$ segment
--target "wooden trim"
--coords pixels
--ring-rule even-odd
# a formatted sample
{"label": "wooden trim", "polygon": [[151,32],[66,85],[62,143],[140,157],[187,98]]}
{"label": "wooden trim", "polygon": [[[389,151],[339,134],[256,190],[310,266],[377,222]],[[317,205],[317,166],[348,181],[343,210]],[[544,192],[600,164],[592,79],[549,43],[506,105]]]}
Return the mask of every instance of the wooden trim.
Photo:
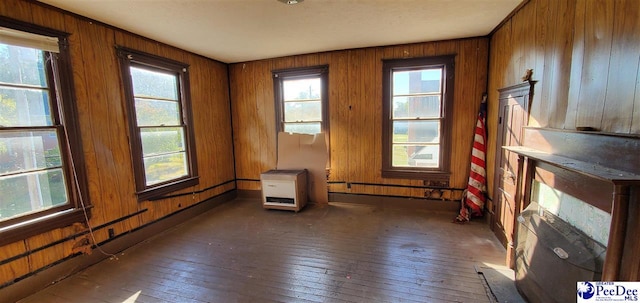
{"label": "wooden trim", "polygon": [[[327,149],[330,150],[330,139],[329,94],[329,65],[321,65],[319,66],[304,67],[276,70],[272,71],[272,76],[274,81],[275,115],[276,123],[276,134],[284,131],[284,110],[283,81],[290,79],[299,79],[319,77],[321,82],[321,105],[322,115],[321,130],[325,135],[325,140],[327,145]],[[329,152],[329,156],[327,163],[331,162]]]}
{"label": "wooden trim", "polygon": [[53,29],[48,28],[14,19],[4,16],[0,16],[0,23],[2,26],[21,31],[28,32],[41,35],[60,38],[62,37],[66,38],[71,34]]}
{"label": "wooden trim", "polygon": [[[65,242],[76,238],[89,233],[88,229],[83,231],[78,232],[45,245],[30,249],[30,250],[25,252],[8,258],[0,261],[0,266],[30,255]],[[121,222],[145,212],[149,210],[145,208],[131,214],[125,215],[125,216],[97,226],[92,227],[93,232],[100,230],[108,226]]]}
{"label": "wooden trim", "polygon": [[514,16],[525,6],[531,1],[529,0],[522,0],[522,2],[507,15],[487,36],[489,37],[493,37],[497,30],[498,30]]}
{"label": "wooden trim", "polygon": [[46,232],[51,230],[68,226],[80,222],[85,222],[85,216],[82,209],[78,209],[70,208],[69,211],[41,219],[36,219],[29,223],[18,227],[14,225],[9,226],[0,232],[0,246],[6,245],[18,241]]}
{"label": "wooden trim", "polygon": [[329,192],[329,203],[341,202],[346,203],[363,204],[376,207],[389,208],[408,208],[416,210],[441,211],[455,213],[459,211],[460,207],[460,201],[450,201],[434,200],[425,198],[411,197],[388,196],[365,194],[339,193],[333,193]]}
{"label": "wooden trim", "polygon": [[535,175],[534,180],[547,185],[579,199],[583,201],[590,201],[590,204],[608,213],[611,211],[611,184],[600,180],[596,180],[579,174],[575,174],[545,163],[537,163],[535,170]]}
{"label": "wooden trim", "polygon": [[629,210],[630,187],[625,185],[615,185],[613,193],[612,214],[609,238],[603,269],[602,276],[602,281],[615,281],[620,280],[620,274],[627,230],[627,221]]}
{"label": "wooden trim", "polygon": [[[628,136],[603,136],[591,133],[555,131],[550,132],[545,129],[528,128],[523,147],[504,147],[522,157],[526,157],[532,161],[532,166],[544,163],[560,170],[564,170],[571,176],[582,176],[587,185],[596,184],[603,182],[609,184],[609,193],[613,193],[613,200],[609,199],[611,222],[606,255],[603,266],[602,280],[607,281],[628,280],[637,274],[637,260],[640,250],[627,234],[638,232],[638,219],[636,206],[630,208],[630,203],[637,202],[640,185],[640,174],[636,173],[637,168],[631,163],[631,168],[627,167],[628,163],[624,162],[622,167],[634,172],[616,169],[627,148],[637,146],[640,137],[629,138]],[[604,208],[598,201],[595,205],[593,197],[587,198],[584,202]],[[602,146],[610,144],[621,148],[611,150]],[[584,194],[588,195],[594,190],[601,190],[601,186],[596,186]],[[551,138],[542,145],[540,138]],[[582,141],[590,143],[587,145],[577,144]],[[558,151],[563,154],[552,153],[548,151]],[[533,147],[543,149],[543,151],[531,148]],[[637,157],[637,152],[630,157]],[[548,137],[543,134],[553,134]]]}
{"label": "wooden trim", "polygon": [[[188,64],[146,53],[120,46],[116,46],[116,51],[119,59],[126,104],[129,133],[129,141],[136,186],[136,194],[139,201],[152,200],[169,193],[199,184],[195,138],[193,127],[193,117],[191,107]],[[158,70],[165,70],[176,75],[180,100],[181,126],[184,130],[184,136],[189,174],[181,178],[169,180],[165,182],[147,186],[144,165],[142,157],[142,141],[140,131],[137,124],[135,102],[130,69],[133,65],[147,67]]]}
{"label": "wooden trim", "polygon": [[[30,237],[44,232],[82,222],[91,217],[90,209],[91,205],[88,195],[88,185],[84,164],[84,154],[81,141],[73,77],[67,33],[1,16],[0,17],[0,25],[17,30],[53,37],[57,37],[60,48],[58,53],[45,52],[45,67],[47,75],[47,82],[52,109],[51,113],[58,138],[58,144],[63,162],[62,170],[64,174],[69,203],[46,210],[4,221],[0,225],[1,231],[0,246]],[[44,216],[51,216],[43,219]],[[28,222],[27,224],[17,225]]]}
{"label": "wooden trim", "polygon": [[[509,161],[509,155],[504,151],[499,148],[506,144],[505,138],[507,129],[512,127],[511,121],[506,121],[506,107],[519,105],[525,113],[524,121],[515,121],[516,124],[522,122],[522,125],[527,125],[529,117],[529,107],[533,94],[533,88],[536,82],[524,82],[515,85],[499,88],[497,121],[496,142],[497,149],[495,155],[493,181],[493,194],[496,198],[492,200],[492,209],[489,210],[490,218],[489,217],[490,226],[503,244],[507,246],[512,245],[508,242],[515,240],[509,236],[516,233],[512,230],[510,231],[504,230],[504,225],[498,217],[506,206],[500,197],[504,180],[503,169],[504,160]],[[514,130],[516,138],[522,137],[522,132],[516,132],[519,130]],[[518,193],[508,193],[515,197]],[[508,261],[510,262],[512,256],[508,256]],[[514,224],[513,228],[518,226]],[[519,202],[513,201],[517,204]]]}
{"label": "wooden trim", "polygon": [[[92,204],[89,195],[88,180],[85,167],[85,161],[80,132],[81,126],[78,120],[78,114],[73,76],[71,57],[67,37],[65,37],[60,40],[61,47],[54,65],[61,77],[66,80],[59,83],[59,93],[62,98],[62,108],[64,115],[61,122],[65,125],[64,129],[65,133],[65,139],[68,145],[65,149],[68,153],[67,158],[71,165],[69,180],[75,180],[75,185],[72,193],[76,202],[76,207],[83,207],[89,211]],[[90,212],[87,212],[88,218],[92,217]]]}
{"label": "wooden trim", "polygon": [[374,183],[362,182],[331,182],[332,184],[339,183],[345,183],[348,185],[346,186],[353,185],[363,185],[374,186],[389,187],[408,188],[431,189],[456,190],[461,191],[462,191],[466,189],[467,188],[454,188],[447,186],[440,186],[418,185],[413,185],[391,184]]}
{"label": "wooden trim", "polygon": [[238,190],[238,198],[259,199],[257,200],[261,199],[262,195],[261,190]]}
{"label": "wooden trim", "polygon": [[[450,182],[450,178],[452,134],[454,98],[455,68],[455,62],[456,54],[438,56],[417,58],[401,59],[383,59],[382,82],[382,163],[381,174],[383,178],[421,179]],[[442,112],[440,129],[440,151],[439,168],[401,168],[393,167],[391,158],[393,145],[391,142],[393,129],[391,121],[391,75],[394,69],[402,68],[408,70],[437,66],[443,67],[445,82],[443,88]]]}
{"label": "wooden trim", "polygon": [[[74,274],[81,270],[110,257],[110,256],[96,252],[90,255],[75,254],[55,262],[51,265],[35,270],[24,276],[16,278],[12,283],[0,286],[3,298],[9,302],[15,302],[50,285],[56,281]],[[237,197],[237,190],[231,190],[151,222],[122,235],[99,244],[104,251],[118,253],[179,224],[191,219],[225,203],[231,201]]]}
{"label": "wooden trim", "polygon": [[155,197],[153,199],[149,199],[153,201],[159,200],[173,198],[189,195],[198,194],[203,193],[210,190],[226,185],[230,183],[234,183],[237,181],[234,179],[228,181],[213,185],[200,190],[182,193],[171,195]]}
{"label": "wooden trim", "polygon": [[638,142],[640,139],[640,135],[618,134],[589,131],[578,131],[531,127],[524,127],[525,145],[536,149],[540,151],[558,155],[567,156],[577,160],[593,163],[606,163],[606,166],[612,168],[623,171],[640,174],[640,157],[638,157]]}

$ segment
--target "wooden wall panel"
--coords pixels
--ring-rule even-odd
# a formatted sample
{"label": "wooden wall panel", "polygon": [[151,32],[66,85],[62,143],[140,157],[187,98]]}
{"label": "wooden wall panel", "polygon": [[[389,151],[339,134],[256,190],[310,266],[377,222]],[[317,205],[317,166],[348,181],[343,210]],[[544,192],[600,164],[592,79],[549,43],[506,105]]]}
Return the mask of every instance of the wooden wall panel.
{"label": "wooden wall panel", "polygon": [[[87,21],[80,21],[78,25],[83,58],[85,63],[84,74],[82,81],[86,82],[85,87],[91,87],[84,98],[78,98],[78,102],[86,102],[91,120],[91,130],[93,139],[90,146],[85,145],[94,155],[98,169],[92,178],[99,178],[99,188],[95,189],[91,199],[96,201],[95,206],[103,207],[105,211],[97,212],[92,220],[94,225],[102,224],[122,217],[137,210],[137,206],[130,202],[135,191],[131,174],[121,174],[132,169],[129,159],[127,130],[122,123],[112,123],[116,121],[123,121],[124,114],[119,84],[120,80],[114,45],[115,39],[113,30]],[[126,230],[123,222],[117,222],[114,227],[120,230]],[[94,62],[88,66],[86,62]],[[97,239],[101,241],[109,237]],[[98,201],[104,201],[101,206]],[[81,125],[86,125],[80,120]]]}
{"label": "wooden wall panel", "polygon": [[585,41],[583,63],[583,71],[581,75],[581,88],[579,97],[580,103],[578,109],[576,120],[576,127],[586,126],[601,129],[604,110],[606,91],[606,84],[608,80],[609,70],[609,64],[611,57],[611,47],[613,28],[613,11],[614,2],[606,0],[599,0],[597,1],[586,1],[585,18]]}
{"label": "wooden wall panel", "polygon": [[[535,88],[529,125],[572,130],[579,126],[591,126],[604,132],[628,134],[640,134],[640,119],[638,97],[640,82],[640,27],[639,7],[637,1],[579,0],[556,1],[544,0],[531,0],[510,19],[494,32],[490,41],[489,96],[490,106],[488,128],[495,129],[497,125],[497,88],[517,84],[527,68],[534,68],[533,79],[538,81]],[[489,137],[489,161],[493,162],[495,155],[495,142]],[[493,179],[491,170],[489,180]]]}
{"label": "wooden wall panel", "polygon": [[[535,35],[531,35],[535,40],[535,51],[540,54],[545,54],[536,56],[532,59],[536,63],[532,66],[523,66],[524,69],[533,69],[535,75],[535,79],[540,82],[550,80],[553,78],[554,69],[550,68],[545,68],[545,64],[555,61],[555,52],[545,52],[546,47],[552,45],[555,37],[555,23],[548,20],[554,20],[556,12],[555,7],[560,1],[540,0],[534,10],[530,5],[527,10],[535,12],[535,17],[533,18],[536,22],[534,27]],[[550,123],[546,118],[547,104],[544,102],[549,99],[551,85],[546,85],[533,96],[532,107],[535,107],[531,111],[541,112],[540,117],[530,117],[529,125],[546,126]]]}
{"label": "wooden wall panel", "polygon": [[[329,87],[334,89],[329,89],[329,113],[330,137],[342,138],[343,144],[349,145],[349,139],[348,135],[350,131],[349,118],[350,105],[349,105],[347,92],[349,91],[348,84],[348,57],[346,52],[331,53],[329,61],[333,63],[331,69],[332,73],[328,76],[329,82]],[[340,144],[330,144],[331,167],[330,172],[329,179],[335,181],[347,181],[350,163],[348,160],[348,151],[343,148],[339,148]]]}
{"label": "wooden wall panel", "polygon": [[[381,127],[382,119],[382,60],[387,59],[456,54],[456,71],[453,139],[452,174],[450,187],[465,187],[468,178],[472,133],[479,104],[487,82],[488,38],[467,39],[347,50],[287,57],[240,63],[230,65],[230,78],[237,175],[240,180],[258,180],[261,172],[275,167],[275,126],[274,101],[271,74],[271,70],[329,64],[329,108],[331,169],[329,178],[330,190],[362,194],[424,197],[424,189],[416,188],[387,186],[353,185],[349,190],[345,183],[395,184],[405,186],[423,186],[423,180],[386,179],[381,177],[382,155]],[[258,181],[238,181],[238,189],[260,189]]]}
{"label": "wooden wall panel", "polygon": [[[30,270],[30,266],[27,257],[23,257],[14,260],[11,262],[6,262],[0,265],[0,277],[2,277],[2,283],[10,282],[9,277],[20,277],[29,274]],[[20,241],[4,246],[0,250],[0,260],[7,260],[21,254],[28,250],[24,241]]]}
{"label": "wooden wall panel", "polygon": [[[192,54],[170,46],[52,8],[34,1],[20,0],[7,0],[0,3],[0,15],[70,33],[69,39],[74,86],[85,162],[75,164],[86,167],[92,216],[89,223],[94,227],[105,225],[94,232],[98,243],[109,239],[108,229],[113,229],[116,236],[126,234],[135,229],[227,191],[235,189],[235,179],[227,71],[227,65]],[[115,48],[116,44],[190,64],[191,93],[200,185],[173,194],[185,193],[185,195],[154,201],[137,202],[130,153],[124,95]],[[0,288],[74,254],[74,247],[85,238],[77,233],[87,230],[80,225],[50,231],[0,248]],[[138,212],[142,214],[125,217]]]}
{"label": "wooden wall panel", "polygon": [[633,0],[615,1],[614,16],[623,16],[614,18],[611,46],[611,59],[609,63],[608,77],[602,123],[602,128],[613,132],[626,133],[630,131],[633,118],[634,102],[630,102],[635,97],[635,90],[628,89],[636,86],[640,55],[640,3]]}
{"label": "wooden wall panel", "polygon": [[[549,24],[556,24],[553,28],[553,42],[551,49],[553,56],[552,64],[545,64],[546,68],[543,70],[552,69],[551,78],[548,85],[543,85],[543,87],[549,86],[549,97],[543,96],[541,100],[544,104],[538,116],[548,116],[548,127],[557,128],[564,128],[565,122],[565,118],[568,112],[569,100],[569,89],[570,77],[566,77],[571,71],[573,39],[573,27],[575,15],[575,0],[569,0],[565,1],[551,1],[556,5],[551,8],[555,13],[550,15]],[[546,79],[541,81],[541,83],[547,83]],[[556,105],[552,106],[551,102]]]}
{"label": "wooden wall panel", "polygon": [[573,32],[573,48],[570,73],[565,77],[569,77],[569,84],[567,116],[565,118],[564,129],[575,129],[579,103],[580,103],[581,77],[582,72],[583,74],[583,67],[585,48],[585,17],[586,1],[581,1],[576,1],[574,23],[572,26]]}

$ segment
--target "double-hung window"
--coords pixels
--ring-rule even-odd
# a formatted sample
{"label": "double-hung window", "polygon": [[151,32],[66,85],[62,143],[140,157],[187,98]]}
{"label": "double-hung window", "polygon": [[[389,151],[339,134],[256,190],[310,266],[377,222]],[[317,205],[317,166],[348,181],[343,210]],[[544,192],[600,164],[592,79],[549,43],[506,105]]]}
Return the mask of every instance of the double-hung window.
{"label": "double-hung window", "polygon": [[198,184],[196,157],[189,93],[188,66],[182,63],[124,48],[118,48],[127,103],[130,133],[130,140],[138,200],[156,199],[170,192]]}
{"label": "double-hung window", "polygon": [[312,134],[323,132],[328,141],[328,118],[327,91],[328,66],[315,67],[281,70],[273,72],[274,82],[274,89],[276,101],[276,113],[277,131],[297,133]]}
{"label": "double-hung window", "polygon": [[90,205],[86,198],[86,180],[83,168],[84,164],[77,123],[67,39],[68,34],[0,17],[0,245],[9,243],[53,229],[85,221],[85,214],[82,208]]}
{"label": "double-hung window", "polygon": [[451,134],[450,130],[453,100],[454,64],[454,56],[387,60],[383,61],[383,164],[382,173],[383,177],[398,178],[415,178],[440,181],[448,181]]}

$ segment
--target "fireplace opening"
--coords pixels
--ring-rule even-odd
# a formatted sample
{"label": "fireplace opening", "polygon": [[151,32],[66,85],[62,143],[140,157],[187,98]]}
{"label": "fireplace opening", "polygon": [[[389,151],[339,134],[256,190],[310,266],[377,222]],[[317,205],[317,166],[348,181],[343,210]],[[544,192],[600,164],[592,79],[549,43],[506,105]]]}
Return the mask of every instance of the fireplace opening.
{"label": "fireplace opening", "polygon": [[518,229],[517,233],[515,270],[516,274],[516,285],[519,291],[531,302],[572,302],[576,300],[576,286],[578,281],[600,281],[606,249],[607,248],[559,217],[541,207],[534,201],[518,216]]}

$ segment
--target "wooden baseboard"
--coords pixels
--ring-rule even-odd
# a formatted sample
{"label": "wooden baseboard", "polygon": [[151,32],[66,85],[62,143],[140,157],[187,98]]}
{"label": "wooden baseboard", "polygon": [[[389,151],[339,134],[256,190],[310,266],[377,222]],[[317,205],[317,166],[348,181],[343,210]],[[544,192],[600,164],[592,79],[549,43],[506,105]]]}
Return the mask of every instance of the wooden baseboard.
{"label": "wooden baseboard", "polygon": [[261,190],[238,190],[238,198],[260,199],[261,199],[262,195]]}
{"label": "wooden baseboard", "polygon": [[[91,255],[75,255],[59,261],[50,266],[1,289],[0,291],[1,302],[15,302],[45,288],[50,285],[110,257],[101,253],[95,249]],[[238,195],[237,190],[232,190],[155,221],[143,226],[128,233],[123,234],[99,246],[107,252],[116,254],[156,235],[166,230],[193,218],[224,203],[235,199]]]}
{"label": "wooden baseboard", "polygon": [[[440,200],[405,197],[385,196],[362,194],[340,193],[329,193],[328,196],[329,202],[339,202],[361,204],[386,208],[407,208],[432,211],[453,212],[458,212],[460,209],[460,201],[446,201]],[[261,190],[238,190],[238,198],[261,199]],[[315,202],[309,200],[308,204],[314,204]]]}
{"label": "wooden baseboard", "polygon": [[405,197],[385,196],[362,194],[338,193],[329,193],[329,202],[340,202],[362,204],[385,208],[408,208],[418,210],[450,212],[455,213],[460,210],[460,201],[452,201],[416,198]]}

